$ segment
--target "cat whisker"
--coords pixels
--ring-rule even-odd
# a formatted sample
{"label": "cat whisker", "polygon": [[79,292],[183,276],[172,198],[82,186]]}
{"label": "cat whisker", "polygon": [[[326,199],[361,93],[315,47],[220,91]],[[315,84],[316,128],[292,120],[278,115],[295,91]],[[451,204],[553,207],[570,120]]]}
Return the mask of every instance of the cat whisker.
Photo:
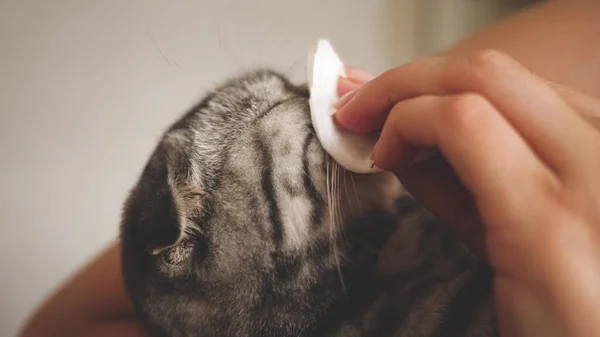
{"label": "cat whisker", "polygon": [[272,64],[276,63],[278,56],[279,58],[279,53],[284,49],[284,45],[285,46],[289,43],[290,39],[284,39],[278,46],[273,53],[269,59],[266,64]]}
{"label": "cat whisker", "polygon": [[221,30],[221,26],[218,22],[217,25],[217,37],[219,48],[234,65],[237,68],[243,68],[241,63],[235,56],[231,49],[227,40],[227,36],[223,35],[224,32]]}
{"label": "cat whisker", "polygon": [[364,216],[364,211],[362,205],[360,201],[356,187],[354,176],[352,173],[350,176],[351,177],[354,193],[359,211],[361,216]]}
{"label": "cat whisker", "polygon": [[352,214],[353,217],[354,215],[354,209],[351,204],[348,189],[346,175],[347,177],[347,172],[344,172],[343,177],[343,182],[346,200],[349,210]]}
{"label": "cat whisker", "polygon": [[345,172],[337,162],[335,163],[336,171],[336,189],[338,217],[338,231],[342,240],[344,240],[343,243],[347,244],[348,241],[345,234],[343,223],[344,220],[342,212],[341,203],[341,198],[340,185],[341,181],[340,176],[343,173],[345,178]]}
{"label": "cat whisker", "polygon": [[[335,243],[336,245],[336,251],[338,247],[337,243],[341,241],[337,238],[343,234],[342,227],[342,214],[340,208],[339,178],[340,166],[338,163],[332,160],[335,174],[335,178],[333,181],[334,185],[335,211],[335,215],[336,221],[334,222],[336,239]],[[346,284],[344,281],[344,277],[342,273],[340,258],[344,257],[340,255],[338,251],[337,250],[335,256],[339,275],[340,275],[340,281],[342,284],[342,288],[346,295]]]}
{"label": "cat whisker", "polygon": [[284,74],[285,76],[289,76],[290,75],[289,73],[294,67],[295,66],[306,57],[303,56],[298,58],[289,66],[289,67],[285,69]]}
{"label": "cat whisker", "polygon": [[341,227],[338,223],[339,217],[339,197],[336,197],[337,191],[337,172],[338,166],[330,157],[327,157],[327,170],[326,174],[327,178],[327,190],[329,206],[330,230],[330,243],[334,257],[335,262],[338,272],[343,291],[347,294],[342,272],[339,253],[337,244],[338,242],[338,227]]}

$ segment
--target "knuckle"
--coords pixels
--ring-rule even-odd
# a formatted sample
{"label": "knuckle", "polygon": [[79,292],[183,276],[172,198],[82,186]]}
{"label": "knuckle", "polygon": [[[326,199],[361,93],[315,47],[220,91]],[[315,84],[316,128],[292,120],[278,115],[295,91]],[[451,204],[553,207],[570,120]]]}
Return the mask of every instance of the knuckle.
{"label": "knuckle", "polygon": [[[595,219],[594,223],[600,221],[600,194],[596,192],[600,186],[596,183],[592,183],[572,180],[565,182],[566,186],[565,191],[561,196],[558,205],[575,216],[580,218]],[[600,227],[596,229],[600,232]],[[582,176],[587,174],[581,173]]]}
{"label": "knuckle", "polygon": [[511,67],[513,63],[511,57],[504,53],[496,50],[484,50],[476,53],[468,59],[468,75],[472,77],[476,84],[477,82],[481,88],[484,88],[489,81],[495,81]]}
{"label": "knuckle", "polygon": [[479,125],[480,118],[482,118],[482,113],[489,106],[485,98],[478,94],[472,93],[465,93],[449,99],[446,107],[446,111],[442,114],[444,117],[444,126],[456,130],[461,130],[470,129]]}
{"label": "knuckle", "polygon": [[549,238],[552,242],[563,234],[564,230],[568,230],[577,224],[581,224],[581,219],[577,205],[574,201],[572,194],[564,188],[557,188],[553,182],[548,181],[544,184],[538,184],[541,188],[541,192],[545,196],[540,198],[541,200],[536,208],[537,222],[541,225],[542,231],[548,240]]}
{"label": "knuckle", "polygon": [[504,68],[508,66],[511,62],[512,58],[506,54],[500,51],[492,49],[488,49],[476,53],[471,57],[470,62],[471,66],[487,74]]}
{"label": "knuckle", "polygon": [[571,242],[574,235],[576,236],[583,231],[589,235],[588,230],[589,230],[582,219],[569,210],[560,208],[548,213],[546,217],[546,221],[542,224],[537,232],[538,234],[538,244],[546,253],[558,252]]}

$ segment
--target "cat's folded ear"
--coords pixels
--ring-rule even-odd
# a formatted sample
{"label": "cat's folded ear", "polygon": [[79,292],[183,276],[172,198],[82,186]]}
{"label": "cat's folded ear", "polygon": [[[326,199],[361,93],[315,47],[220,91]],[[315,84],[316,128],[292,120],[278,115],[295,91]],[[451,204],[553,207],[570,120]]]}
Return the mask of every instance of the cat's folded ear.
{"label": "cat's folded ear", "polygon": [[310,96],[309,86],[307,82],[296,87],[296,91],[301,95],[307,98]]}
{"label": "cat's folded ear", "polygon": [[122,231],[150,253],[155,255],[166,249],[177,245],[185,237],[188,224],[188,217],[197,212],[200,205],[201,192],[199,186],[193,186],[189,180],[190,162],[186,154],[185,140],[179,140],[175,137],[167,136],[159,145],[151,157],[144,170],[137,185],[132,191],[125,206],[123,217]]}

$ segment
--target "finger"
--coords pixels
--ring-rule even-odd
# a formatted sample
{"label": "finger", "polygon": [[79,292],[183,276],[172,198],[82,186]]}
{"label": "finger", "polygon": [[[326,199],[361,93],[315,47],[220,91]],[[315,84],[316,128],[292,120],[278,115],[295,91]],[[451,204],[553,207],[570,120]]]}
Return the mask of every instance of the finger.
{"label": "finger", "polygon": [[566,103],[570,105],[573,110],[577,112],[589,122],[593,126],[600,131],[600,102],[597,98],[586,95],[571,89],[565,86],[551,82],[547,83],[554,89],[556,93],[560,95]]}
{"label": "finger", "polygon": [[[342,126],[352,131],[363,132],[371,132],[381,129],[391,108],[399,101],[421,95],[435,95],[442,91],[436,88],[429,88],[430,84],[426,83],[424,79],[419,78],[420,73],[436,73],[442,70],[444,63],[442,58],[427,58],[401,67],[390,70],[362,86],[355,96],[356,100],[339,108],[335,115],[337,122]],[[416,84],[415,81],[421,81],[421,84]]]}
{"label": "finger", "polygon": [[375,76],[368,72],[364,70],[358,68],[352,67],[346,67],[345,70],[347,79],[357,84],[363,85],[364,84],[370,81],[375,78]]}
{"label": "finger", "polygon": [[374,164],[383,169],[402,170],[395,165],[401,155],[395,150],[398,139],[416,146],[437,147],[452,166],[460,180],[472,194],[485,219],[489,224],[494,225],[503,219],[511,219],[512,224],[534,218],[532,205],[543,202],[543,197],[556,196],[559,186],[551,171],[541,162],[525,141],[516,131],[486,99],[476,94],[469,93],[450,96],[423,96],[403,101],[394,106],[385,124],[373,155]]}
{"label": "finger", "polygon": [[350,92],[352,92],[359,89],[362,85],[363,84],[358,84],[346,78],[340,78],[338,81],[338,85],[337,89],[338,93],[338,96],[342,97],[343,96]]}
{"label": "finger", "polygon": [[[585,118],[593,125],[600,130],[600,100],[591,96],[585,95],[570,88],[553,82],[547,82],[550,87],[555,90],[558,95],[562,97],[565,102],[576,112]],[[340,83],[338,87],[339,96],[342,96],[349,92],[359,89],[362,85],[375,77],[367,72],[367,75],[358,75],[354,77],[340,78]],[[352,73],[355,68],[348,67],[346,71]]]}
{"label": "finger", "polygon": [[394,69],[367,83],[357,92],[353,99],[336,113],[336,118],[341,125],[351,130],[360,131],[372,131],[381,127],[381,121],[395,103],[407,98],[429,94],[442,95],[468,91],[476,92],[486,97],[518,131],[540,156],[555,169],[561,172],[574,170],[573,163],[581,163],[595,154],[592,147],[581,148],[581,144],[586,144],[597,140],[598,134],[574,112],[546,82],[536,77],[510,58],[496,52],[486,52],[472,59],[452,58],[432,58],[421,60],[406,66]]}
{"label": "finger", "polygon": [[430,211],[451,228],[465,245],[472,251],[480,255],[485,255],[482,223],[475,204],[470,193],[464,187],[448,163],[442,157],[438,156],[429,160],[409,166],[402,170],[398,170],[396,174],[407,190]]}
{"label": "finger", "polygon": [[361,69],[352,67],[345,67],[346,77],[340,77],[338,84],[338,95],[343,96],[349,92],[359,89],[363,85],[367,82],[373,79],[375,76]]}

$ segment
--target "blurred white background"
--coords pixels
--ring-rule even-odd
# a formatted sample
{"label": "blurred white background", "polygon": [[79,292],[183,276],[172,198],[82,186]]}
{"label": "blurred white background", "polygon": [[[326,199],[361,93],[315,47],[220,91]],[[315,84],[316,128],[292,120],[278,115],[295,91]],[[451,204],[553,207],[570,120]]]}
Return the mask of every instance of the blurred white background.
{"label": "blurred white background", "polygon": [[226,77],[254,66],[268,66],[287,74],[296,82],[304,81],[304,56],[317,38],[328,37],[348,64],[357,65],[376,73],[439,49],[510,10],[513,6],[478,0],[316,0],[294,1],[270,0],[253,1],[233,0],[0,0],[0,265],[2,272],[0,287],[0,336],[13,336],[27,316],[51,290],[117,236],[121,205],[163,129],[199,99],[203,93]]}

